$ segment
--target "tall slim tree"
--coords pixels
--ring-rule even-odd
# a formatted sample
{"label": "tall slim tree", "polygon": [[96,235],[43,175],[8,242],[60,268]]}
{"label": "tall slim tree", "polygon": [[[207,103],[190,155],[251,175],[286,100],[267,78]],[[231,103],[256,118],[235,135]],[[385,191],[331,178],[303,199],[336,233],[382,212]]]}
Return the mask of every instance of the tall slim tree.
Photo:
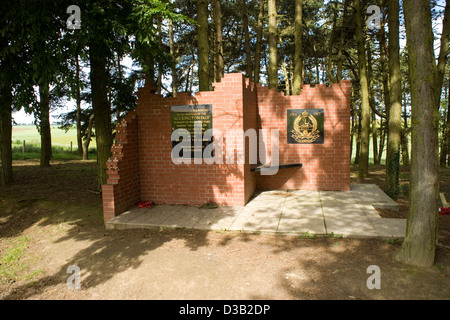
{"label": "tall slim tree", "polygon": [[216,65],[215,68],[216,76],[215,74],[216,81],[221,81],[224,75],[224,68],[223,47],[222,24],[222,19],[221,0],[214,0],[214,13],[215,35],[215,61]]}
{"label": "tall slim tree", "polygon": [[263,29],[264,11],[264,0],[259,0],[259,7],[257,24],[256,33],[256,41],[255,58],[254,79],[255,83],[259,83],[260,81],[260,73],[261,53],[262,33]]}
{"label": "tall slim tree", "polygon": [[197,39],[198,61],[198,68],[199,90],[202,91],[209,91],[209,80],[210,76],[209,63],[209,49],[208,26],[208,0],[197,0],[197,20],[198,24],[197,31]]}
{"label": "tall slim tree", "polygon": [[249,20],[248,16],[246,0],[241,0],[242,14],[242,18],[244,33],[244,39],[245,59],[245,63],[246,77],[250,79],[250,81],[253,81],[253,68],[251,56],[250,36],[249,33]]}
{"label": "tall slim tree", "polygon": [[354,17],[356,25],[356,35],[357,45],[360,88],[361,104],[361,122],[360,143],[361,143],[359,159],[359,177],[363,178],[368,175],[369,152],[370,126],[370,113],[369,92],[367,72],[365,49],[364,27],[361,10],[361,0],[354,0]]}
{"label": "tall slim tree", "polygon": [[435,83],[437,75],[437,71],[434,54],[433,42],[434,38],[432,29],[430,0],[403,0],[403,7],[405,21],[409,67],[409,73],[411,85],[412,131],[411,145],[412,151],[411,157],[410,200],[405,239],[396,257],[400,261],[413,265],[427,267],[434,263],[438,221],[438,198],[439,194],[438,157],[438,129],[439,119],[436,106],[437,98]]}
{"label": "tall slim tree", "polygon": [[278,85],[278,68],[277,45],[278,41],[277,40],[277,15],[276,0],[268,0],[268,10],[269,22],[268,27],[269,57],[268,76],[269,88],[272,89],[277,89]]}
{"label": "tall slim tree", "polygon": [[303,31],[302,26],[302,0],[295,0],[295,8],[294,31],[295,45],[294,68],[292,89],[293,95],[299,95],[301,91],[301,86],[303,82],[302,76],[303,70],[303,44],[302,40],[303,36],[302,35]]}
{"label": "tall slim tree", "polygon": [[79,55],[77,51],[75,58],[75,96],[77,112],[76,126],[77,132],[77,152],[79,157],[83,157],[83,148],[81,128],[81,85],[80,72]]}
{"label": "tall slim tree", "polygon": [[339,42],[337,59],[337,63],[336,80],[339,81],[342,79],[342,72],[344,57],[343,58],[343,53],[345,38],[345,28],[347,20],[347,16],[348,6],[350,0],[344,0],[344,7],[342,17],[341,29],[340,34]]}
{"label": "tall slim tree", "polygon": [[390,96],[389,108],[387,148],[386,165],[386,171],[385,192],[392,198],[396,200],[398,196],[399,180],[400,155],[401,133],[402,94],[400,65],[399,24],[399,0],[388,0],[389,50]]}
{"label": "tall slim tree", "polygon": [[41,138],[40,167],[46,167],[50,166],[50,161],[52,153],[51,137],[50,116],[50,100],[49,83],[43,83],[39,85],[39,95],[40,99],[38,107],[39,127]]}

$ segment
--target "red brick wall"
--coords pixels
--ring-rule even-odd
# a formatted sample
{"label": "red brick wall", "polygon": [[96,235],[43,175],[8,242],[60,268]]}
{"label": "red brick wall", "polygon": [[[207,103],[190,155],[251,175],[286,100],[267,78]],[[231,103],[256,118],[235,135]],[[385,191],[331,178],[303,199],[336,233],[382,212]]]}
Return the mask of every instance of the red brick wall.
{"label": "red brick wall", "polygon": [[171,105],[203,104],[213,104],[213,132],[219,130],[224,133],[229,129],[242,131],[243,125],[243,74],[229,74],[219,83],[215,84],[215,91],[197,93],[194,97],[182,93],[172,98],[165,98],[152,94],[148,90],[142,89],[138,91],[139,105],[136,111],[139,119],[139,131],[141,178],[141,200],[152,200],[159,203],[194,204],[202,204],[208,201],[214,201],[219,204],[245,206],[244,181],[244,166],[239,164],[223,164],[219,165],[197,164],[174,164],[171,159],[172,144],[171,139]]}
{"label": "red brick wall", "polygon": [[112,155],[107,163],[108,171],[107,169],[108,179],[107,184],[102,186],[103,208],[105,221],[110,219],[125,211],[138,202],[141,196],[140,191],[140,177],[139,154],[138,131],[138,123],[136,113],[132,110],[116,127],[115,143],[111,149]]}
{"label": "red brick wall", "polygon": [[[276,189],[336,190],[341,191],[349,190],[350,186],[350,81],[345,80],[330,87],[319,85],[313,88],[308,85],[303,85],[301,94],[297,96],[286,96],[282,93],[257,85],[258,111],[259,115],[258,122],[258,127],[268,129],[278,129],[280,133],[279,163],[303,163],[303,168],[296,168],[280,169],[276,175],[269,176],[257,175],[257,188],[265,190]],[[324,122],[325,138],[324,144],[287,144],[287,109],[324,109],[325,124]],[[266,146],[270,146],[270,139],[266,139]]]}
{"label": "red brick wall", "polygon": [[[197,93],[193,96],[181,93],[170,99],[155,94],[147,87],[138,89],[138,106],[136,110],[129,113],[117,128],[116,142],[112,148],[113,155],[108,162],[108,183],[103,186],[103,201],[105,222],[133,206],[139,201],[153,200],[157,203],[188,204],[202,204],[208,201],[213,201],[221,205],[245,205],[256,189],[296,189],[327,190],[350,190],[350,81],[344,81],[329,88],[319,84],[315,89],[305,85],[300,96],[286,96],[282,93],[251,83],[240,74],[227,74],[220,83],[214,83],[214,91]],[[241,133],[249,129],[278,129],[280,134],[279,155],[279,164],[302,162],[303,168],[280,169],[276,175],[264,176],[250,171],[249,156],[250,148],[257,148],[245,143],[245,163],[227,164],[225,147],[232,145],[234,149],[243,152],[243,144],[238,141],[228,141],[224,137],[223,146],[224,163],[212,165],[204,164],[174,164],[171,159],[171,105],[212,104],[214,134],[220,131],[225,135],[229,129]],[[325,143],[312,145],[302,144],[287,144],[287,128],[286,119],[287,109],[300,109],[303,108],[323,108],[325,113]],[[270,156],[270,137],[265,137],[265,150]]]}

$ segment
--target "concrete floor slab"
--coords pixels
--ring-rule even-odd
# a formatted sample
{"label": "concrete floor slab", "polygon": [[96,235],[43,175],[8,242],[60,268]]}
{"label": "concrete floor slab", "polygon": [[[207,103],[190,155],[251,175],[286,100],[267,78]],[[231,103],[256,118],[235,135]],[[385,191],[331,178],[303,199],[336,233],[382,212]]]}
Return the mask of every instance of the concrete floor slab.
{"label": "concrete floor slab", "polygon": [[359,203],[367,203],[371,204],[374,208],[383,209],[387,209],[391,210],[398,211],[398,204],[393,200],[377,186],[374,184],[359,184],[353,183],[355,184],[351,184],[351,190],[350,192]]}
{"label": "concrete floor slab", "polygon": [[327,234],[323,218],[313,217],[303,217],[299,218],[289,219],[287,218],[281,219],[278,227],[277,232],[281,233],[292,234],[299,233],[322,234]]}
{"label": "concrete floor slab", "polygon": [[196,206],[174,205],[157,205],[151,208],[134,208],[111,220],[106,223],[107,229],[118,228],[149,228],[161,226],[214,230],[229,230],[247,232],[263,232],[287,234],[329,234],[342,235],[350,237],[364,237],[403,238],[406,230],[406,219],[382,219],[373,206],[395,209],[398,205],[374,185],[353,184],[350,192],[295,190],[279,190],[258,192],[245,207],[229,207],[223,206],[213,209],[203,209]]}

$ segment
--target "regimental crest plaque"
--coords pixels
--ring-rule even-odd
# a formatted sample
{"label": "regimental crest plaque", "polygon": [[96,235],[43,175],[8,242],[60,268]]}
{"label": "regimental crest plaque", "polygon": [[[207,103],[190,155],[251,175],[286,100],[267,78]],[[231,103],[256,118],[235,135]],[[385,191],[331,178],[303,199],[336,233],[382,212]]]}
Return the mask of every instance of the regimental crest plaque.
{"label": "regimental crest plaque", "polygon": [[288,144],[324,144],[324,109],[289,109],[287,112],[287,139]]}

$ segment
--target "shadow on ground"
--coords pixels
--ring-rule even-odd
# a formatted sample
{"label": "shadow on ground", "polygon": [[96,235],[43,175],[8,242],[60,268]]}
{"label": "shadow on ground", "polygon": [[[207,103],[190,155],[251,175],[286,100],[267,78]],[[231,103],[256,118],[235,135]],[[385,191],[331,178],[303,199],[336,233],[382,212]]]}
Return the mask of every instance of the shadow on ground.
{"label": "shadow on ground", "polygon": [[[29,279],[22,279],[4,284],[0,283],[0,298],[6,299],[195,299],[450,299],[450,250],[438,246],[435,266],[429,269],[417,269],[395,262],[394,257],[399,247],[399,243],[372,239],[347,239],[331,235],[326,237],[302,236],[283,236],[222,231],[206,231],[170,228],[143,230],[105,230],[102,221],[100,195],[93,192],[95,184],[95,163],[53,163],[52,168],[40,168],[34,164],[15,165],[16,184],[8,187],[0,187],[0,250],[7,248],[9,239],[26,234],[31,240],[26,253],[39,257],[32,264],[46,271]],[[67,269],[69,265],[78,265],[82,272],[82,290],[68,290],[66,284],[69,275]],[[371,265],[378,265],[381,271],[381,290],[368,290],[366,283],[369,276],[366,269]]]}

